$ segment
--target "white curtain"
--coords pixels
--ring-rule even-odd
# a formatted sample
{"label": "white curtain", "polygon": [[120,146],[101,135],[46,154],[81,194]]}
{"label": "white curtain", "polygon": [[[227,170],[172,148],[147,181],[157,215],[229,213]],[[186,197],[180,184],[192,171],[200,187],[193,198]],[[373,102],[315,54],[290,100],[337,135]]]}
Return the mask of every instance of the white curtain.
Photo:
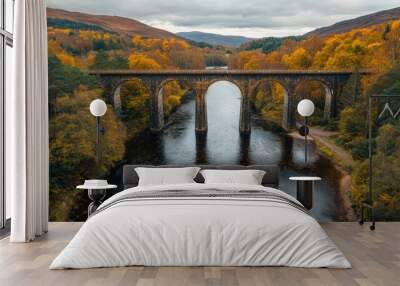
{"label": "white curtain", "polygon": [[7,186],[11,188],[11,233],[10,242],[26,242],[30,241],[46,232],[48,228],[48,183],[49,179],[48,170],[48,78],[46,5],[44,0],[17,0],[15,4],[14,57],[15,63],[13,77],[13,87],[14,93],[12,97],[7,99],[6,126],[7,130],[6,149],[6,165],[8,169],[6,180]]}

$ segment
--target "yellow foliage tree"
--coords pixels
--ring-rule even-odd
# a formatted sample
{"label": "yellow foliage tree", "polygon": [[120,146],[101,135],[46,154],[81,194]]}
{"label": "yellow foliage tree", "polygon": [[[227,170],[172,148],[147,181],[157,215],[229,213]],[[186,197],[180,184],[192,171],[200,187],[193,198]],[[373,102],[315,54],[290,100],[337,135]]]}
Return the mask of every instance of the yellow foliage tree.
{"label": "yellow foliage tree", "polygon": [[174,66],[174,68],[185,69],[203,69],[205,66],[205,60],[203,55],[200,51],[191,49],[186,49],[182,50],[174,50],[170,51],[167,57],[170,59]]}
{"label": "yellow foliage tree", "polygon": [[171,81],[169,82],[163,86],[162,93],[163,93],[164,113],[165,117],[168,117],[172,111],[173,110],[180,105],[182,97],[183,97],[185,93],[185,89],[181,87],[181,85],[176,81]]}
{"label": "yellow foliage tree", "polygon": [[289,55],[285,55],[283,58],[284,63],[291,69],[307,69],[311,67],[312,63],[312,58],[310,54],[307,50],[302,47],[299,47]]}
{"label": "yellow foliage tree", "polygon": [[153,59],[148,57],[144,54],[138,54],[134,53],[129,56],[128,60],[129,66],[130,69],[145,70],[157,70],[161,69],[161,66]]}
{"label": "yellow foliage tree", "polygon": [[102,137],[101,154],[102,154],[100,163],[96,165],[96,120],[90,113],[88,109],[90,103],[93,99],[101,97],[101,90],[90,90],[83,86],[74,91],[73,95],[59,97],[56,102],[57,108],[57,114],[49,121],[50,145],[50,202],[52,207],[50,209],[50,218],[54,221],[64,221],[68,219],[69,213],[77,204],[80,199],[78,193],[69,191],[82,182],[82,178],[86,178],[97,177],[105,172],[123,158],[125,150],[124,140],[126,135],[124,127],[117,118],[110,106],[102,121],[106,131]]}
{"label": "yellow foliage tree", "polygon": [[257,51],[243,51],[238,54],[231,57],[230,58],[229,63],[229,67],[233,69],[242,69],[251,70],[267,68],[267,58],[265,54]]}
{"label": "yellow foliage tree", "polygon": [[74,57],[70,55],[65,52],[61,51],[63,52],[56,53],[57,58],[65,65],[73,67],[75,67],[79,66],[77,61]]}
{"label": "yellow foliage tree", "polygon": [[148,90],[140,80],[136,79],[127,81],[122,84],[120,93],[121,101],[121,107],[122,115],[124,119],[123,121],[125,124],[130,138],[134,138],[138,134],[148,127],[149,123],[149,98],[150,98]]}

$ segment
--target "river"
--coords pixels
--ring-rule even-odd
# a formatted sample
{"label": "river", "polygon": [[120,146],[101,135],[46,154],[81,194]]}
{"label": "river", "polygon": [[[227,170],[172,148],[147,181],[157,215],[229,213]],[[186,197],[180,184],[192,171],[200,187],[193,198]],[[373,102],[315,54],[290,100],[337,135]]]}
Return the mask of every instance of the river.
{"label": "river", "polygon": [[324,157],[319,155],[313,142],[309,142],[309,165],[304,169],[304,140],[291,138],[284,134],[275,133],[266,129],[263,124],[263,120],[255,114],[252,115],[252,130],[250,136],[243,136],[239,135],[240,91],[236,86],[228,82],[223,81],[212,84],[206,95],[208,119],[208,131],[207,136],[196,140],[195,127],[195,98],[186,98],[183,103],[169,118],[168,124],[160,134],[153,134],[146,132],[137,138],[127,143],[127,150],[124,162],[134,164],[245,164],[280,164],[281,171],[280,189],[294,196],[296,191],[296,184],[288,179],[290,176],[301,175],[314,175],[322,177],[322,181],[316,183],[314,191],[314,206],[310,213],[320,222],[344,219],[343,206],[340,205],[338,186],[340,178],[331,161]]}

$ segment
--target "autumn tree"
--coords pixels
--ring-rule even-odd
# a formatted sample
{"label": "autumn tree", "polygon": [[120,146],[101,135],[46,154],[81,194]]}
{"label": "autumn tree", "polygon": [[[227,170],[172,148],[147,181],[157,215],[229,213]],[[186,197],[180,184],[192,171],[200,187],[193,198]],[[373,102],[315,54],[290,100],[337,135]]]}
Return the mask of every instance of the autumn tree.
{"label": "autumn tree", "polygon": [[257,85],[251,96],[251,102],[254,108],[262,117],[265,121],[269,128],[280,129],[282,121],[283,115],[283,110],[285,91],[283,87],[277,82],[263,81]]}
{"label": "autumn tree", "polygon": [[128,67],[128,62],[124,57],[120,56],[116,56],[112,58],[108,53],[104,51],[99,51],[96,55],[93,62],[89,67],[91,69],[127,69]]}
{"label": "autumn tree", "polygon": [[155,60],[150,58],[144,54],[139,54],[133,53],[128,57],[129,67],[130,69],[143,70],[157,70],[161,69],[161,67]]}
{"label": "autumn tree", "polygon": [[236,55],[230,57],[229,63],[229,67],[233,69],[240,69],[251,70],[262,69],[267,68],[266,55],[260,52],[252,51],[243,51]]}
{"label": "autumn tree", "polygon": [[206,55],[205,64],[206,66],[211,67],[223,67],[228,65],[226,56],[220,54],[214,53],[215,54],[210,54]]}
{"label": "autumn tree", "polygon": [[395,21],[392,23],[390,23],[386,25],[385,30],[383,34],[383,39],[385,40],[386,44],[386,49],[392,64],[395,64],[399,58],[400,52],[400,21]]}
{"label": "autumn tree", "polygon": [[312,58],[310,54],[307,50],[302,47],[299,47],[290,54],[284,56],[282,59],[287,66],[291,69],[307,69],[311,67],[312,63]]}
{"label": "autumn tree", "polygon": [[374,169],[373,179],[375,194],[376,199],[377,197],[377,208],[389,216],[398,216],[400,213],[400,164],[398,160],[400,154],[399,150],[400,146],[400,125],[396,121],[396,125],[386,124],[379,128],[379,133],[376,139],[376,165]]}
{"label": "autumn tree", "polygon": [[166,84],[163,87],[161,91],[162,93],[163,98],[164,114],[166,120],[170,114],[181,104],[182,99],[185,94],[185,89],[179,82],[175,81],[171,81]]}
{"label": "autumn tree", "polygon": [[90,89],[98,88],[100,84],[97,78],[93,76],[91,76],[77,68],[64,65],[61,62],[55,55],[49,54],[48,63],[48,73],[49,87],[48,91],[49,97],[49,113],[51,117],[58,112],[56,102],[57,98],[72,95],[77,88],[82,85],[86,86]]}
{"label": "autumn tree", "polygon": [[[52,207],[50,209],[50,220],[63,221],[67,219],[72,211],[79,205],[81,199],[77,192],[69,191],[82,182],[82,178],[88,178],[99,177],[117,163],[123,157],[125,148],[124,143],[125,135],[125,131],[123,126],[114,113],[112,108],[108,108],[108,110],[102,121],[106,131],[102,137],[101,160],[96,169],[96,120],[90,113],[88,109],[91,101],[96,98],[101,97],[101,90],[89,90],[87,87],[81,86],[76,89],[72,95],[66,95],[57,98],[56,103],[58,112],[50,121],[49,125],[50,143],[50,202]],[[84,219],[85,215],[81,213],[76,219]]]}
{"label": "autumn tree", "polygon": [[149,116],[150,112],[149,101],[150,97],[148,89],[144,85],[141,81],[137,79],[133,79],[125,82],[121,85],[120,95],[121,105],[121,114],[122,120],[128,130],[129,138],[134,138],[138,134],[147,128],[149,124]]}
{"label": "autumn tree", "polygon": [[194,50],[189,49],[187,50],[174,50],[169,52],[169,57],[174,64],[174,65],[180,69],[204,69],[205,65],[205,60],[203,55],[201,52]]}
{"label": "autumn tree", "polygon": [[340,115],[339,126],[338,124],[340,134],[342,139],[346,142],[350,142],[356,138],[363,135],[365,138],[365,133],[366,121],[365,114],[361,114],[353,107],[347,107],[343,109]]}
{"label": "autumn tree", "polygon": [[361,89],[360,78],[360,74],[358,70],[356,70],[351,76],[344,86],[341,94],[338,101],[340,108],[343,108],[347,106],[353,106],[361,96],[362,91]]}

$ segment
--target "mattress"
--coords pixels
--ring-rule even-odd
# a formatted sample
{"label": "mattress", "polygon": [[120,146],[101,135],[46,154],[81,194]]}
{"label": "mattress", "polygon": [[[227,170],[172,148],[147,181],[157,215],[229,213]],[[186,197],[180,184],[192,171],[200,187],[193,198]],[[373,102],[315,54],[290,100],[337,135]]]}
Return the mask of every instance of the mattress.
{"label": "mattress", "polygon": [[50,269],[113,267],[141,265],[146,266],[273,266],[351,268],[350,263],[327,235],[315,219],[311,217],[300,203],[289,195],[277,189],[262,186],[231,184],[194,184],[186,184],[147,186],[131,188],[117,194],[104,202],[95,213],[84,224],[72,240],[51,264]]}

